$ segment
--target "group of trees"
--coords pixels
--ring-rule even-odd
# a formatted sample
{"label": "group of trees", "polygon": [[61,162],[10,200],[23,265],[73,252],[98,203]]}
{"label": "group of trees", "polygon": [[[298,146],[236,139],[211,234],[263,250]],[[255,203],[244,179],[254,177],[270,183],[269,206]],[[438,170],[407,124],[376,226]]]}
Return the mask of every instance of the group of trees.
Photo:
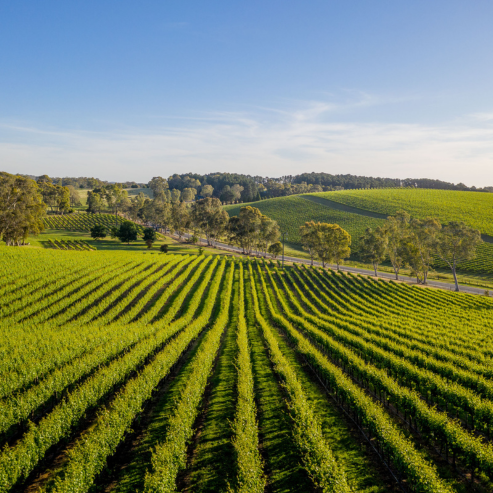
{"label": "group of trees", "polygon": [[[247,254],[255,252],[259,254],[271,253],[276,256],[280,253],[281,247],[279,240],[280,233],[277,222],[264,215],[255,207],[242,207],[238,216],[230,218],[227,212],[223,209],[221,201],[214,197],[208,197],[189,203],[178,201],[169,203],[158,193],[155,199],[138,196],[131,200],[126,216],[134,220],[140,220],[148,226],[144,231],[160,229],[176,234],[181,238],[188,234],[192,242],[197,240],[199,236],[203,236],[207,242],[208,246],[215,246],[218,240],[222,240],[238,246]],[[109,234],[125,242],[137,240],[126,230],[135,223],[125,221],[121,226],[110,228],[109,232],[103,226],[96,226],[91,229],[91,235],[95,238],[104,238]]]}
{"label": "group of trees", "polygon": [[263,254],[271,253],[274,257],[278,255],[280,251],[280,242],[279,244],[280,231],[277,222],[262,214],[259,209],[249,206],[241,208],[238,216],[234,216],[229,219],[228,229],[229,241],[241,247],[244,253],[251,254],[254,250],[258,253]]}
{"label": "group of trees", "polygon": [[71,192],[68,187],[55,184],[53,184],[52,179],[45,175],[38,177],[37,182],[44,203],[48,206],[52,212],[65,213],[70,212],[71,206]]}
{"label": "group of trees", "polygon": [[374,230],[368,228],[362,237],[359,252],[361,258],[372,263],[377,277],[377,266],[388,258],[394,270],[397,280],[402,267],[409,266],[418,283],[426,285],[428,275],[435,258],[439,258],[450,267],[454,278],[456,291],[459,291],[456,269],[460,262],[474,258],[477,245],[482,241],[480,232],[471,228],[462,222],[450,222],[443,227],[437,218],[418,219],[412,218],[406,211],[399,211],[394,216],[390,216],[382,227],[378,227]]}
{"label": "group of trees", "polygon": [[328,263],[336,263],[338,271],[342,261],[350,256],[351,251],[350,247],[351,243],[351,238],[350,234],[338,225],[311,221],[300,227],[300,234],[303,247],[309,254],[313,265],[314,258],[318,258],[322,262],[323,268]]}
{"label": "group of trees", "polygon": [[[109,227],[109,231],[104,225],[95,225],[90,229],[91,237],[99,241],[109,235],[113,238],[118,238],[119,240],[128,244],[132,241],[137,241],[138,237],[138,228],[135,223],[128,221],[124,221],[118,226]],[[152,228],[144,228],[142,238],[146,243],[148,248],[151,248],[157,237],[156,231]]]}
{"label": "group of trees", "polygon": [[[175,189],[182,193],[186,188],[195,189],[198,197],[217,197],[224,203],[241,202],[250,202],[262,199],[304,193],[310,193],[348,189],[402,187],[411,187],[456,190],[471,190],[492,192],[491,186],[480,189],[473,187],[468,187],[462,183],[456,184],[430,179],[399,179],[350,175],[333,175],[326,173],[304,173],[297,175],[288,175],[277,178],[273,178],[232,173],[215,173],[202,175],[191,173],[183,175],[174,174],[166,180],[170,190]],[[153,180],[148,184],[151,186]]]}

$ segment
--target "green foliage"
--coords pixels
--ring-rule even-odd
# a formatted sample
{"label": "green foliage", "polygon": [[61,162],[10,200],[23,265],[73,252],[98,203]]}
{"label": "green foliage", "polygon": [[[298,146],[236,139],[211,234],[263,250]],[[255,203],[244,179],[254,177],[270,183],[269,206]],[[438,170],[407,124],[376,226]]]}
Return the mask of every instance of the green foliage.
{"label": "green foliage", "polygon": [[135,224],[129,221],[124,221],[120,226],[117,233],[117,237],[120,241],[125,242],[128,244],[132,241],[137,241],[138,229]]}
{"label": "green foliage", "polygon": [[156,241],[157,237],[157,234],[154,228],[145,228],[143,231],[143,239],[146,243],[149,242],[152,244],[152,243]]}
{"label": "green foliage", "polygon": [[270,253],[273,257],[274,259],[282,253],[282,246],[281,242],[277,241],[277,242],[271,244],[268,249],[268,253]]}
{"label": "green foliage", "polygon": [[100,224],[92,227],[90,230],[91,237],[97,240],[100,239],[105,238],[107,235],[107,230],[105,226]]}

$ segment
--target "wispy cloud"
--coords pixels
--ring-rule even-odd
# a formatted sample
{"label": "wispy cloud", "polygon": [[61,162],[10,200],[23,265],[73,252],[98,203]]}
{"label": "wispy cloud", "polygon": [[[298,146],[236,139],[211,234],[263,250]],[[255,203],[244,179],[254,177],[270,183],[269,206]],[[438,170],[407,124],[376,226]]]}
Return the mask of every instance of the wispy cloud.
{"label": "wispy cloud", "polygon": [[[333,116],[338,110],[337,105],[313,100],[291,109],[257,108],[252,112],[211,113],[186,119],[178,119],[164,126],[148,128],[124,128],[108,132],[68,131],[31,125],[0,123],[0,170],[37,174],[45,173],[57,176],[83,175],[111,179],[146,181],[156,175],[166,176],[172,173],[226,171],[273,176],[311,171],[319,171],[395,177],[430,177],[479,186],[493,185],[493,126],[489,117],[465,118],[438,125],[384,123],[336,122]],[[369,96],[367,104],[374,104]]]}

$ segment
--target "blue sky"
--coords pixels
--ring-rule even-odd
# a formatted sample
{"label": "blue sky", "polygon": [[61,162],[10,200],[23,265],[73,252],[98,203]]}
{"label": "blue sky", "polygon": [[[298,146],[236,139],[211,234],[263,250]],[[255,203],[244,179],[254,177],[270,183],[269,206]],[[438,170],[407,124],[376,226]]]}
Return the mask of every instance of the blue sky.
{"label": "blue sky", "polygon": [[431,177],[478,186],[493,185],[493,3],[489,1],[315,1],[251,1],[42,0],[0,1],[0,170],[62,176],[97,176],[105,179],[146,181],[156,175],[168,176],[173,173],[227,171],[274,176],[312,171],[398,177]]}

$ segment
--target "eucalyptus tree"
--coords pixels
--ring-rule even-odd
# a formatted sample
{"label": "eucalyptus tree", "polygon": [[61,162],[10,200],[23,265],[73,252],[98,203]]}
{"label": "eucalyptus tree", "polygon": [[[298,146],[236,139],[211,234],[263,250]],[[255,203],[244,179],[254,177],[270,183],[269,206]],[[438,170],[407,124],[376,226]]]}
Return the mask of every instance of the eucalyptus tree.
{"label": "eucalyptus tree", "polygon": [[475,256],[477,247],[482,241],[480,231],[472,228],[461,222],[457,222],[453,221],[443,226],[436,236],[434,244],[434,250],[437,256],[447,264],[451,270],[454,278],[455,286],[455,290],[459,292],[459,286],[456,271],[457,267],[461,262],[473,259]]}
{"label": "eucalyptus tree", "polygon": [[360,237],[359,255],[362,260],[370,262],[373,265],[375,277],[378,277],[378,265],[385,260],[387,255],[388,243],[388,237],[383,227],[378,227],[374,230],[371,228],[367,228],[364,235]]}

